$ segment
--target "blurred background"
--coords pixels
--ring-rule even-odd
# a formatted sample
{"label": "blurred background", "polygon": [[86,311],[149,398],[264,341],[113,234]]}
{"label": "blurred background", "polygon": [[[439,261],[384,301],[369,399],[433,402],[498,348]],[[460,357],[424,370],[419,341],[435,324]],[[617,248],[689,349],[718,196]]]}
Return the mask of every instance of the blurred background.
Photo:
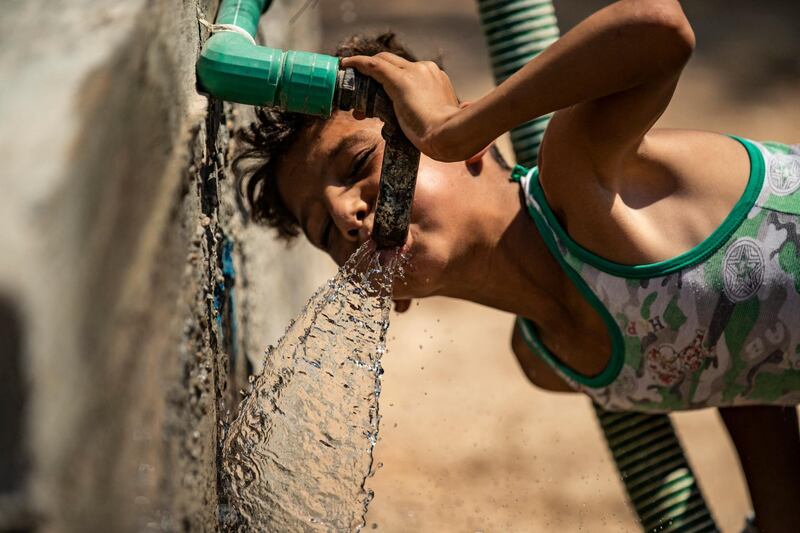
{"label": "blurred background", "polygon": [[[214,19],[215,0],[5,0],[0,11],[0,159],[4,161],[0,210],[0,531],[214,531],[223,497],[216,470],[218,429],[244,386],[249,364],[259,368],[263,349],[277,339],[314,290],[334,271],[331,261],[302,242],[288,250],[267,231],[247,224],[237,203],[229,167],[231,134],[247,120],[249,109],[209,100],[194,89],[194,64],[207,31],[197,24],[198,15]],[[487,532],[638,531],[587,398],[540,392],[527,383],[510,350],[511,315],[448,299],[429,299],[392,318],[381,400],[381,433],[376,452],[377,473],[368,483],[375,492],[366,528],[395,532],[420,531]],[[683,5],[697,35],[697,48],[661,126],[710,129],[757,139],[800,142],[800,4],[795,0],[711,0]],[[462,99],[476,99],[494,86],[473,0],[405,0],[393,3],[362,0],[279,0],[262,20],[262,42],[278,47],[330,52],[338,40],[357,32],[395,31],[420,58],[441,57]],[[714,410],[672,416],[722,531],[739,531],[750,506],[734,452]],[[605,3],[590,0],[555,0],[562,33]]]}

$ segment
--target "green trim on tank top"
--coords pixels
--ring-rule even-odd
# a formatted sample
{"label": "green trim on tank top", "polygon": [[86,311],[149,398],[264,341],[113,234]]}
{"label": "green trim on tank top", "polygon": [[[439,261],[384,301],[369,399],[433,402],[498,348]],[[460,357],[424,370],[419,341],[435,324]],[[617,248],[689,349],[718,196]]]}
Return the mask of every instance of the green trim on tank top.
{"label": "green trim on tank top", "polygon": [[612,383],[620,373],[624,363],[624,346],[622,333],[618,324],[611,315],[606,307],[589,287],[582,277],[568,264],[561,254],[546,221],[542,217],[535,209],[529,207],[528,209],[540,234],[548,249],[583,296],[601,317],[608,331],[611,342],[611,354],[608,364],[599,374],[592,376],[583,375],[569,367],[548,350],[539,339],[534,324],[529,320],[523,317],[516,318],[520,323],[520,329],[526,342],[550,364],[556,367],[568,377],[576,382],[592,388],[604,387]]}
{"label": "green trim on tank top", "polygon": [[[588,250],[573,240],[561,226],[548,204],[538,178],[538,167],[534,168],[529,184],[529,192],[536,199],[549,225],[567,249],[580,260],[602,271],[619,277],[637,279],[659,277],[693,266],[705,260],[718,250],[731,236],[741,224],[759,196],[763,185],[765,166],[763,156],[757,147],[745,139],[733,135],[729,136],[741,143],[747,151],[750,162],[750,170],[748,182],[742,195],[719,227],[700,243],[691,249],[673,258],[653,263],[637,265],[625,265],[605,259]],[[518,170],[515,166],[514,173],[520,172],[523,167]]]}

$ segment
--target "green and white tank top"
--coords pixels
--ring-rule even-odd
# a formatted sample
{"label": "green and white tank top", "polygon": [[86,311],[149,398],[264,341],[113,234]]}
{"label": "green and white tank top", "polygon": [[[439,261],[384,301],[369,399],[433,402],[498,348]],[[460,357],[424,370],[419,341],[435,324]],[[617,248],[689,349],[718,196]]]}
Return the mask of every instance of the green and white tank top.
{"label": "green and white tank top", "polygon": [[574,242],[560,225],[546,201],[538,179],[538,169],[515,168],[512,178],[521,182],[530,214],[548,247],[572,281],[603,318],[613,344],[609,364],[599,375],[585,376],[566,366],[538,340],[534,323],[518,317],[519,326],[529,346],[575,388],[584,391],[605,409],[659,412],[706,407],[751,404],[799,404],[800,393],[800,146],[757,142],[736,138],[748,151],[751,169],[745,192],[721,225],[698,246],[672,259],[646,265],[620,265],[598,256]]}

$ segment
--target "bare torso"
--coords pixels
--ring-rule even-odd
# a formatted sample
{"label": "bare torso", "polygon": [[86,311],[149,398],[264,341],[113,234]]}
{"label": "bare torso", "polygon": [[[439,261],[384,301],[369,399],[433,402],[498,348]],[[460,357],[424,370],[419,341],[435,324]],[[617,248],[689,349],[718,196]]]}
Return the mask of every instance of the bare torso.
{"label": "bare torso", "polygon": [[[724,135],[704,131],[654,129],[649,132],[638,150],[619,162],[618,171],[612,176],[597,176],[590,163],[574,153],[574,148],[556,138],[546,139],[541,154],[540,179],[549,203],[564,228],[578,244],[600,256],[618,263],[631,265],[652,263],[675,257],[699,244],[719,226],[741,196],[746,185],[750,166],[748,155],[740,143]],[[593,376],[605,368],[610,357],[610,342],[607,331],[599,315],[561,271],[564,304],[572,323],[560,330],[540,331],[543,343],[578,372]]]}

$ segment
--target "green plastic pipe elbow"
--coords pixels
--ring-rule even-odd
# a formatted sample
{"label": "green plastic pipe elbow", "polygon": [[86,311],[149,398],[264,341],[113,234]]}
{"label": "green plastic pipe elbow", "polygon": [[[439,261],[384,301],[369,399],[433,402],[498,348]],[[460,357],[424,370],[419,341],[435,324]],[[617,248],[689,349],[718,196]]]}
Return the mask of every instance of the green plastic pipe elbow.
{"label": "green plastic pipe elbow", "polygon": [[231,24],[240,27],[253,37],[255,37],[260,16],[270,7],[272,0],[223,0],[219,9],[216,21],[219,24]]}
{"label": "green plastic pipe elbow", "polygon": [[[276,107],[292,112],[327,117],[331,115],[340,59],[328,55],[297,51],[288,51],[256,45],[242,33],[222,30],[214,33],[203,46],[197,65],[198,88],[220,99],[250,105]],[[259,16],[270,5],[270,0],[223,0],[215,25],[222,29],[227,25],[235,26],[255,38]]]}

